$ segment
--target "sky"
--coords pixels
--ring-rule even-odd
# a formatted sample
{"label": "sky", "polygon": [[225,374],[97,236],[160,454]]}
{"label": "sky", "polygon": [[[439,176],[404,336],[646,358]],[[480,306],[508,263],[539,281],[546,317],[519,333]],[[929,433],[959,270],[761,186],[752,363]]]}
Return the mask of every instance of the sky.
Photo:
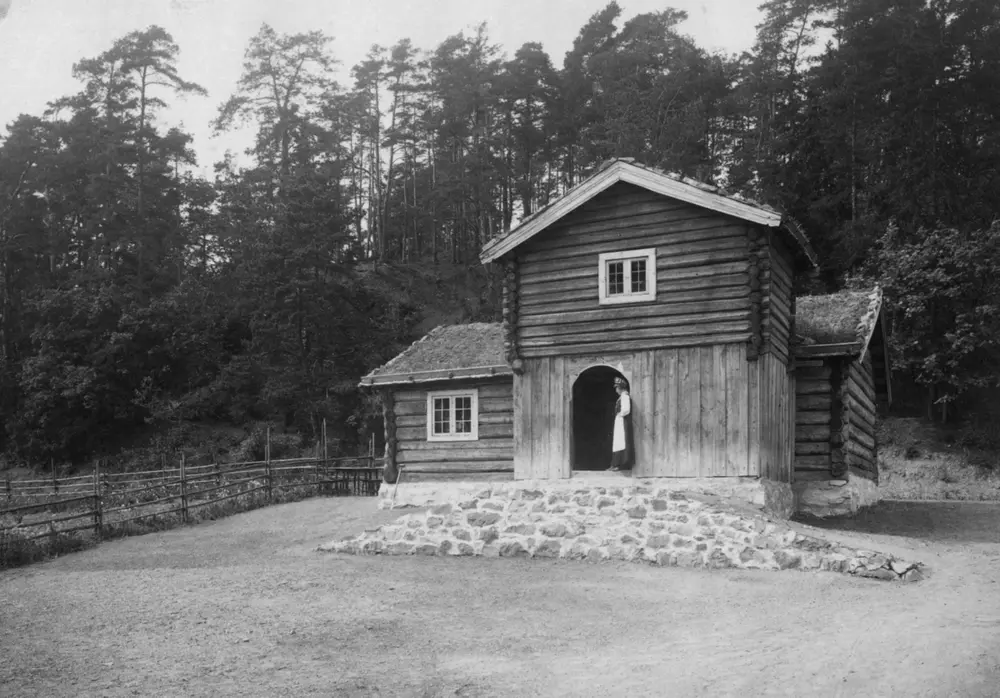
{"label": "sky", "polygon": [[[214,136],[209,125],[220,105],[232,94],[242,69],[243,54],[249,40],[265,22],[282,34],[319,30],[334,38],[331,49],[341,63],[338,81],[349,86],[349,69],[363,59],[373,44],[389,46],[406,37],[421,49],[433,49],[447,37],[487,21],[490,39],[510,57],[524,42],[540,41],[557,68],[586,20],[608,4],[607,0],[0,0],[0,135],[20,113],[41,114],[49,101],[78,91],[80,85],[72,76],[73,63],[106,51],[119,36],[156,24],[169,31],[180,48],[178,66],[181,76],[204,86],[208,97],[171,98],[172,107],[160,115],[164,126],[180,126],[194,136],[194,146],[203,174],[229,150],[240,154],[250,143],[249,132]],[[680,28],[706,50],[735,53],[751,48],[759,19],[758,0],[619,0],[623,21],[641,13],[672,7],[687,11],[689,18]]]}

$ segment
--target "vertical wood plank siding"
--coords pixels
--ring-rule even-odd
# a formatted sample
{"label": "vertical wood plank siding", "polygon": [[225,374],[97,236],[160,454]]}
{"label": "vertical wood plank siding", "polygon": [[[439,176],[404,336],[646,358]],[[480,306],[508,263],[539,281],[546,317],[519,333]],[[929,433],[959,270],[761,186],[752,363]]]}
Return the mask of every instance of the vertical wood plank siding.
{"label": "vertical wood plank siding", "polygon": [[757,400],[751,399],[749,406],[759,412],[759,442],[757,458],[759,462],[759,475],[780,482],[791,482],[795,435],[791,417],[795,408],[795,395],[785,362],[772,352],[763,355],[751,370],[757,369],[759,376],[757,384]]}
{"label": "vertical wood plank siding", "polygon": [[796,473],[818,472],[829,475],[831,467],[831,420],[833,405],[833,397],[831,387],[831,366],[829,360],[819,359],[799,360],[795,373],[796,383],[795,450],[794,467]]}
{"label": "vertical wood plank siding", "polygon": [[[515,433],[513,387],[511,378],[487,381],[457,381],[443,384],[394,390],[394,405],[396,440],[396,460],[403,472],[403,481],[487,477],[491,479],[511,479],[514,471],[514,437]],[[427,442],[427,392],[438,390],[460,390],[478,387],[479,424],[478,441]]]}
{"label": "vertical wood plank siding", "polygon": [[[522,358],[581,355],[620,350],[625,345],[631,350],[722,344],[746,341],[749,335],[748,250],[745,223],[621,183],[598,196],[518,249],[518,311],[517,345]],[[656,299],[648,303],[599,306],[598,265],[600,253],[655,247],[656,251]]]}
{"label": "vertical wood plank siding", "polygon": [[870,352],[867,352],[861,361],[855,360],[850,362],[846,377],[847,394],[850,399],[850,408],[848,412],[850,423],[850,438],[846,446],[846,464],[860,471],[864,476],[877,480],[878,476],[877,463],[876,422],[876,396]]}
{"label": "vertical wood plank siding", "polygon": [[[637,477],[713,477],[758,475],[757,465],[750,461],[751,417],[758,419],[758,432],[768,439],[763,458],[773,476],[789,482],[793,444],[790,410],[794,409],[785,367],[775,356],[757,364],[747,363],[743,343],[585,356],[525,358],[523,375],[515,377],[514,399],[516,415],[514,465],[516,479],[555,479],[571,477],[573,425],[573,383],[587,368],[600,365],[620,370],[631,382]],[[775,386],[760,393],[751,393],[751,381]]]}

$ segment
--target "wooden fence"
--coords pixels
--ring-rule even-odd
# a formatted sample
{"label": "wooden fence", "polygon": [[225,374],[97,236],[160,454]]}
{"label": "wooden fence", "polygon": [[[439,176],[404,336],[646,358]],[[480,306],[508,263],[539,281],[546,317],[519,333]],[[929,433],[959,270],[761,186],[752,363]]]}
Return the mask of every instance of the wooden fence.
{"label": "wooden fence", "polygon": [[21,541],[51,538],[82,531],[93,531],[98,539],[122,529],[126,523],[178,514],[181,522],[189,522],[195,510],[239,498],[258,506],[289,499],[289,493],[302,497],[314,494],[372,496],[377,495],[382,475],[382,462],[373,455],[343,458],[312,457],[271,460],[269,438],[264,460],[190,466],[182,455],[176,467],[125,473],[104,473],[96,463],[92,474],[75,477],[0,482],[0,538],[15,536]]}

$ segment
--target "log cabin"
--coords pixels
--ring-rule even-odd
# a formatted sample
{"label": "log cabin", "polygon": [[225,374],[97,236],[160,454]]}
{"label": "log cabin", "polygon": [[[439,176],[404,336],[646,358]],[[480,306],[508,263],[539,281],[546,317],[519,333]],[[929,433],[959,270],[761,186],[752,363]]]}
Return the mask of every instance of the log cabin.
{"label": "log cabin", "polygon": [[636,460],[631,471],[613,477],[699,482],[727,480],[760,483],[778,514],[790,515],[796,444],[796,279],[817,267],[817,256],[798,224],[773,208],[730,196],[715,188],[619,158],[482,248],[481,262],[502,266],[504,322],[438,328],[360,382],[381,392],[386,431],[385,480],[395,491],[405,483],[515,479],[541,482],[589,477],[609,466],[615,396],[613,378],[623,378],[630,387]]}
{"label": "log cabin", "polygon": [[829,295],[799,297],[797,301],[796,342],[796,433],[793,486],[798,511],[819,516],[847,515],[877,501],[878,468],[877,461],[877,415],[891,404],[891,386],[882,293],[878,287],[870,291],[843,291]]}

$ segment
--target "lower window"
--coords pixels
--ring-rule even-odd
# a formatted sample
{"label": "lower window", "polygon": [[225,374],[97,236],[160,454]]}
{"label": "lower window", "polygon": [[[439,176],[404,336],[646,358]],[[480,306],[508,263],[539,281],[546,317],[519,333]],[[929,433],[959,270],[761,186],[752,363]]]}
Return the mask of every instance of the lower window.
{"label": "lower window", "polygon": [[478,440],[478,391],[474,389],[462,391],[442,391],[428,393],[427,412],[427,423],[428,427],[427,440],[432,441]]}

